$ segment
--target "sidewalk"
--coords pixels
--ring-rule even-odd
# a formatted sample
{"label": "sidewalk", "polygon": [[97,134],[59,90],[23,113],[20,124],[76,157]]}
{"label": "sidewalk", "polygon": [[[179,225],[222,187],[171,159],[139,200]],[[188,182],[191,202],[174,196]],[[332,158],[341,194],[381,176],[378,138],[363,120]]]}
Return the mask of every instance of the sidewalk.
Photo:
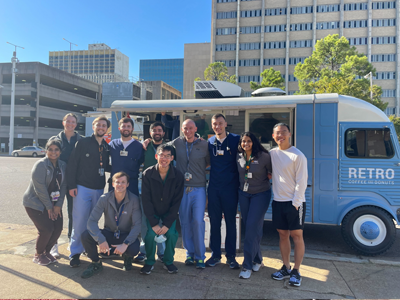
{"label": "sidewalk", "polygon": [[[184,265],[185,251],[181,247],[181,240],[178,241],[175,258],[176,264],[179,270],[178,274],[169,275],[162,267],[162,263],[157,262],[154,271],[148,276],[139,274],[141,264],[135,264],[131,272],[122,272],[123,260],[103,260],[104,272],[88,279],[82,279],[80,275],[90,262],[87,258],[83,258],[80,268],[70,268],[68,258],[66,230],[59,240],[61,257],[58,263],[43,267],[32,263],[36,236],[35,226],[30,226],[0,223],[0,284],[1,298],[157,298],[257,298],[292,299],[377,298],[383,299],[398,298],[400,294],[398,281],[400,268],[400,263],[366,259],[323,256],[316,254],[308,254],[303,263],[301,270],[303,278],[301,287],[290,287],[287,281],[275,281],[270,278],[270,274],[281,267],[280,253],[276,249],[263,251],[265,267],[246,280],[237,278],[240,270],[231,270],[224,262],[216,267],[199,270]],[[244,257],[240,253],[237,260],[242,263]],[[207,259],[212,254],[207,253]]]}

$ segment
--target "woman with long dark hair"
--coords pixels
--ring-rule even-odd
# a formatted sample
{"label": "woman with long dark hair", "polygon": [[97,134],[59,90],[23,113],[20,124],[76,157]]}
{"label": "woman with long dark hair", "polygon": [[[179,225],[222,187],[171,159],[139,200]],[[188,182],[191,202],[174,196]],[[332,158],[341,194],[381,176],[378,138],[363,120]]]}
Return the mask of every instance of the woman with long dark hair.
{"label": "woman with long dark hair", "polygon": [[59,159],[61,152],[61,144],[59,140],[54,139],[47,142],[46,147],[46,157],[37,161],[33,167],[30,184],[23,197],[23,203],[28,215],[38,230],[38,235],[36,243],[36,253],[32,262],[42,265],[47,265],[58,261],[49,253],[61,234],[63,227],[63,220],[61,211],[66,191],[66,164]]}
{"label": "woman with long dark hair", "polygon": [[245,228],[244,251],[244,262],[239,277],[245,279],[250,278],[252,271],[257,272],[263,265],[262,255],[260,245],[263,233],[263,228],[264,216],[268,208],[271,198],[271,188],[269,180],[272,169],[271,159],[269,153],[260,143],[253,133],[246,132],[241,135],[238,147],[237,162],[240,182],[239,193],[239,203],[243,221]]}

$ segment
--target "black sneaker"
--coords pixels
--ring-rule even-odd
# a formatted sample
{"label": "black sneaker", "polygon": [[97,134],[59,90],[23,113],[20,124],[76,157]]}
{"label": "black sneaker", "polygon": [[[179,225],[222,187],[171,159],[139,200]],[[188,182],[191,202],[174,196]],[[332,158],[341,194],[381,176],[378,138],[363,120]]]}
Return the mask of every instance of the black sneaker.
{"label": "black sneaker", "polygon": [[123,256],[124,260],[124,264],[123,269],[124,271],[128,271],[132,270],[132,265],[133,257],[129,256],[125,254]]}
{"label": "black sneaker", "polygon": [[80,265],[80,254],[77,254],[73,255],[70,259],[70,267],[75,268],[75,267],[79,267]]}
{"label": "black sneaker", "polygon": [[141,274],[144,274],[149,275],[154,268],[154,266],[153,265],[149,265],[145,264],[143,268],[140,271]]}
{"label": "black sneaker", "polygon": [[301,284],[302,279],[300,274],[297,269],[293,269],[290,274],[289,285],[296,286],[300,286]]}
{"label": "black sneaker", "polygon": [[94,262],[90,263],[87,269],[82,273],[81,278],[85,278],[84,279],[91,277],[96,274],[102,271],[103,269],[102,262],[100,261],[98,262]]}
{"label": "black sneaker", "polygon": [[285,279],[290,278],[291,270],[291,269],[288,270],[284,264],[281,269],[276,272],[272,274],[271,275],[272,279],[279,280],[279,281]]}
{"label": "black sneaker", "polygon": [[135,262],[144,262],[146,258],[146,254],[142,253],[139,253],[134,259]]}
{"label": "black sneaker", "polygon": [[178,268],[173,264],[169,265],[164,265],[164,269],[166,269],[167,270],[169,274],[173,274],[178,272]]}
{"label": "black sneaker", "polygon": [[212,267],[216,266],[216,265],[221,263],[221,259],[220,258],[212,257],[206,261],[205,265],[208,267]]}
{"label": "black sneaker", "polygon": [[240,268],[239,264],[236,260],[235,257],[227,257],[227,263],[231,269],[238,269]]}

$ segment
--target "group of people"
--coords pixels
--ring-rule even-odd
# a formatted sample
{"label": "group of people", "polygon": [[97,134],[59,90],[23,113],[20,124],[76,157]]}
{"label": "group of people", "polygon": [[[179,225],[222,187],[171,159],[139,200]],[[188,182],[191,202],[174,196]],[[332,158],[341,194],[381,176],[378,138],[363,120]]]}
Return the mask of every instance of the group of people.
{"label": "group of people", "polygon": [[[57,242],[63,227],[61,208],[66,195],[68,203],[70,267],[80,267],[80,255],[85,254],[92,261],[82,274],[83,278],[91,277],[103,269],[101,260],[119,255],[124,259],[123,270],[131,270],[133,261],[145,263],[140,273],[150,275],[157,260],[163,263],[165,269],[171,274],[179,271],[174,264],[175,247],[179,236],[176,227],[176,220],[180,221],[183,245],[186,251],[185,265],[203,269],[221,264],[221,223],[223,217],[226,225],[225,252],[227,265],[232,269],[241,269],[236,257],[236,217],[239,206],[245,228],[244,248],[244,259],[239,277],[247,279],[264,265],[260,245],[263,233],[263,221],[271,200],[271,177],[273,194],[273,224],[279,233],[283,267],[271,275],[276,281],[288,278],[291,285],[300,286],[301,278],[299,270],[305,251],[303,236],[305,212],[305,192],[307,185],[307,162],[305,156],[296,148],[290,144],[291,133],[288,125],[281,123],[274,125],[272,136],[279,147],[267,151],[252,132],[246,132],[239,136],[226,131],[227,123],[224,115],[218,113],[212,117],[211,124],[215,135],[206,140],[198,136],[196,122],[190,119],[185,120],[181,127],[182,135],[170,142],[164,141],[165,129],[163,122],[154,122],[150,127],[150,138],[142,143],[132,138],[134,122],[129,118],[123,118],[118,122],[121,139],[114,139],[108,145],[103,138],[111,123],[103,115],[93,121],[93,136],[83,138],[75,131],[77,116],[68,113],[63,120],[64,130],[57,136],[50,138],[46,146],[46,157],[36,162],[32,171],[32,178],[23,200],[26,210],[39,232],[36,245],[35,264],[46,265],[56,262],[58,254]],[[206,260],[204,213],[207,205],[211,228],[210,237],[211,258]],[[290,236],[295,243],[295,263],[292,270],[290,263]],[[143,165],[141,196],[138,187],[139,169]],[[109,192],[105,194],[106,172],[110,172]],[[211,166],[208,188],[206,192],[206,168]],[[104,228],[100,230],[98,222],[104,214]]]}

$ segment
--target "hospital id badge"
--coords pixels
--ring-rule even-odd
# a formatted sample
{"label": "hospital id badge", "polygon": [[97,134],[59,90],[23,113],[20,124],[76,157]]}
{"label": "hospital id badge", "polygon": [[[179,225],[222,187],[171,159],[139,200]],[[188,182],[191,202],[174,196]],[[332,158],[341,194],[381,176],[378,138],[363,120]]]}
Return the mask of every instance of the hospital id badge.
{"label": "hospital id badge", "polygon": [[99,174],[100,176],[104,176],[104,168],[99,168]]}
{"label": "hospital id badge", "polygon": [[248,183],[244,183],[243,191],[246,192],[248,191],[249,185]]}
{"label": "hospital id badge", "polygon": [[224,155],[224,150],[217,150],[217,155]]}
{"label": "hospital id badge", "polygon": [[248,173],[247,176],[248,178],[252,178],[252,173]]}
{"label": "hospital id badge", "polygon": [[120,152],[120,156],[126,156],[124,157],[128,156],[128,151],[122,150]]}

